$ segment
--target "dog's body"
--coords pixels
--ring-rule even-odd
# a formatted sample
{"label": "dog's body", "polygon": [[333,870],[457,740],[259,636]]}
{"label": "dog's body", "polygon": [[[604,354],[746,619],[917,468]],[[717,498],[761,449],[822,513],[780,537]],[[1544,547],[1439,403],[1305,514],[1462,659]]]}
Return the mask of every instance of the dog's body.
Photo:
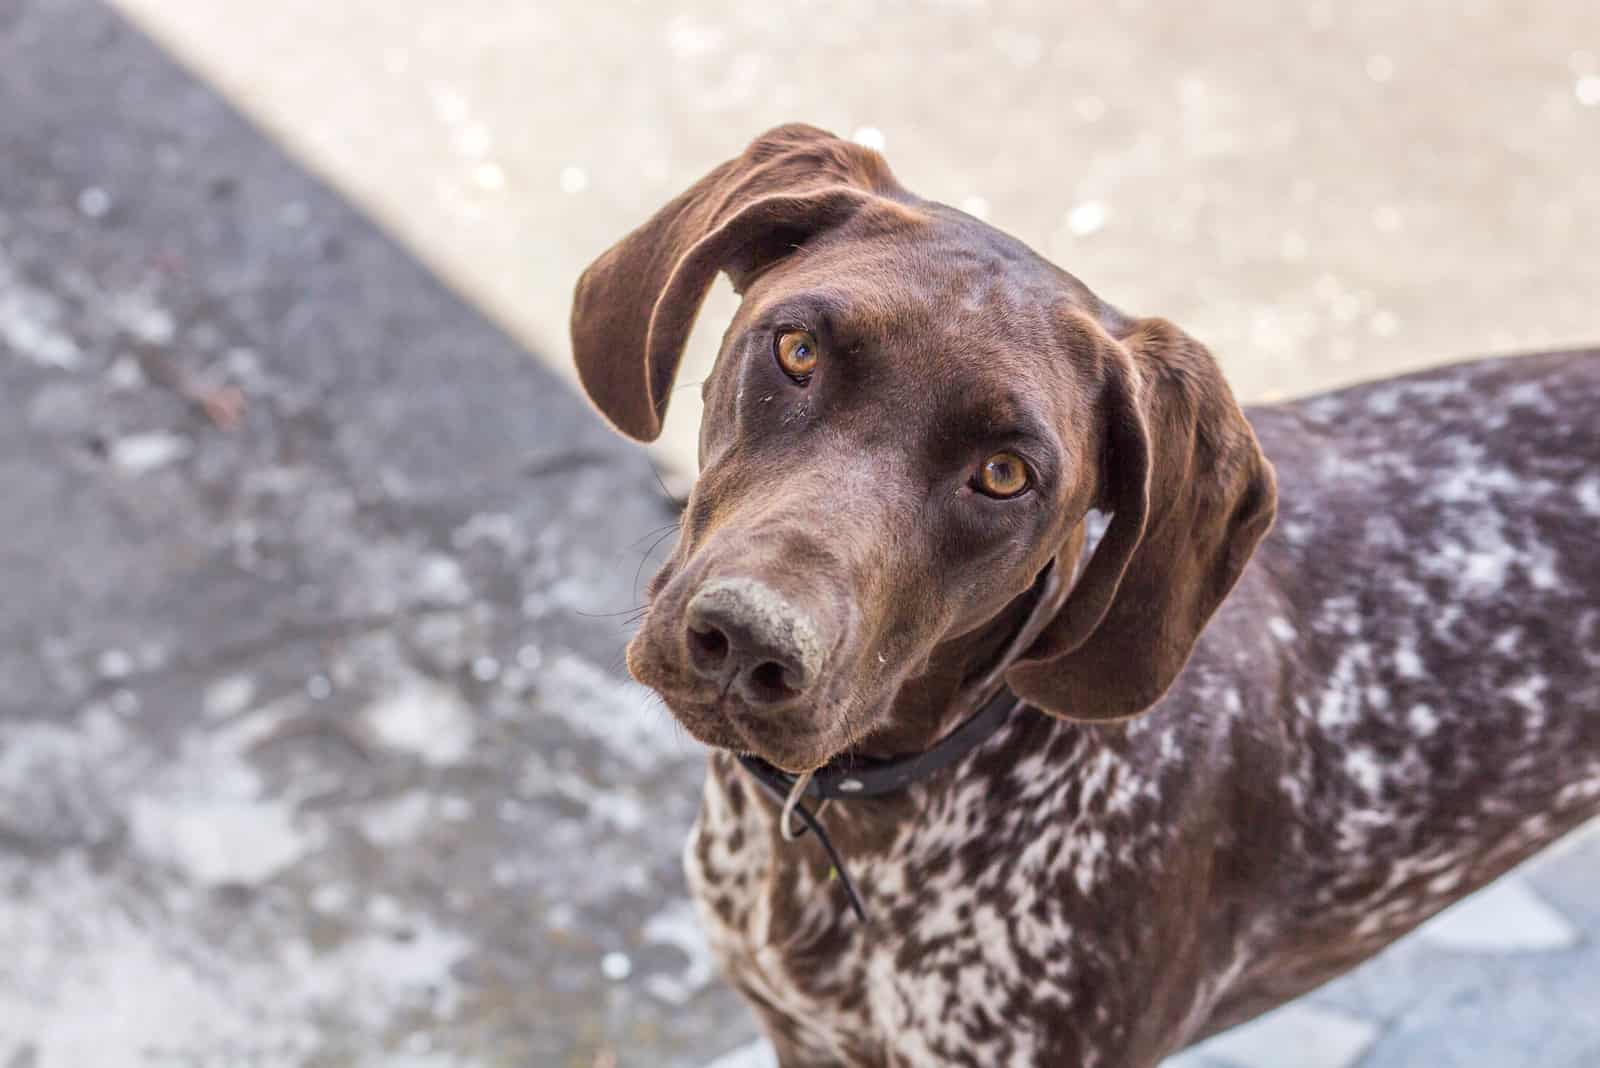
{"label": "dog's body", "polygon": [[[697,738],[801,774],[832,762],[924,752],[963,721],[996,677],[1026,703],[973,753],[898,793],[830,807],[822,819],[872,920],[858,923],[815,835],[783,842],[775,808],[729,753],[714,754],[701,818],[686,854],[691,884],[725,971],[760,1011],[784,1068],[1062,1065],[1136,1068],[1322,983],[1600,810],[1600,353],[1467,364],[1243,415],[1206,350],[1167,321],[1129,318],[1009,237],[901,188],[879,156],[808,127],[782,127],[757,140],[597,261],[580,283],[573,321],[577,365],[596,404],[628,434],[655,437],[688,327],[715,272],[727,271],[745,298],[707,385],[701,475],[628,663]],[[1044,598],[1040,581],[1082,560],[1063,601]],[[1111,517],[1092,553],[1083,552],[1093,510]]]}
{"label": "dog's body", "polygon": [[1600,810],[1600,352],[1469,363],[1250,414],[1282,485],[1279,520],[1168,695],[1147,715],[1120,725],[1085,725],[1022,714],[962,765],[892,801],[861,801],[828,810],[829,826],[877,922],[868,930],[854,923],[815,843],[779,841],[773,807],[726,754],[713,756],[704,806],[685,858],[703,919],[729,977],[759,1008],[784,1065],[1071,1065],[1136,1068],[1319,985],[1372,953]]}

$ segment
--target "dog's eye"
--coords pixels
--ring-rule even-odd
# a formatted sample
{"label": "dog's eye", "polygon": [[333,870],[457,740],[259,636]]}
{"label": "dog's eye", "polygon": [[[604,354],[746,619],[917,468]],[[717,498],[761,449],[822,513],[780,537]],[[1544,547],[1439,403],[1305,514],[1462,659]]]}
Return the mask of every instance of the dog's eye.
{"label": "dog's eye", "polygon": [[810,377],[814,370],[818,359],[815,338],[808,331],[792,330],[780,333],[775,340],[775,354],[780,367],[791,377],[802,382]]}
{"label": "dog's eye", "polygon": [[997,498],[1009,498],[1017,496],[1027,489],[1030,481],[1026,466],[1019,456],[1009,452],[997,452],[986,459],[975,476],[974,485],[977,490],[989,496]]}

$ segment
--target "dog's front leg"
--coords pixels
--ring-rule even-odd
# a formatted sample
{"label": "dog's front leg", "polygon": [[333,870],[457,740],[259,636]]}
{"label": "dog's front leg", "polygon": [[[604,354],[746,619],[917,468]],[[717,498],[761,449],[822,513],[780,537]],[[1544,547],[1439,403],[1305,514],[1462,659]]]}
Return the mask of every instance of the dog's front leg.
{"label": "dog's front leg", "polygon": [[845,1062],[805,1041],[798,1031],[792,1018],[752,998],[752,1002],[764,1033],[775,1050],[778,1068],[859,1068],[855,1064]]}

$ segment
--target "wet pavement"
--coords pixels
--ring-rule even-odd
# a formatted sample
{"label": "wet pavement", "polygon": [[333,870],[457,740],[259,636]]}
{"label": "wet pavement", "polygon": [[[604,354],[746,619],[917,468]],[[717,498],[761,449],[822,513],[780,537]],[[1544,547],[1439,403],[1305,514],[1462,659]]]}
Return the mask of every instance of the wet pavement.
{"label": "wet pavement", "polygon": [[[688,913],[676,856],[697,802],[700,757],[656,700],[626,680],[619,661],[630,613],[676,512],[642,455],[614,438],[561,381],[125,22],[93,0],[0,0],[0,846],[0,1065],[31,1068],[167,1065],[693,1067],[750,1043],[754,1024],[715,976]],[[1341,982],[1185,1060],[1206,1067],[1590,1066],[1600,1061],[1600,845],[1593,834],[1519,874]]]}

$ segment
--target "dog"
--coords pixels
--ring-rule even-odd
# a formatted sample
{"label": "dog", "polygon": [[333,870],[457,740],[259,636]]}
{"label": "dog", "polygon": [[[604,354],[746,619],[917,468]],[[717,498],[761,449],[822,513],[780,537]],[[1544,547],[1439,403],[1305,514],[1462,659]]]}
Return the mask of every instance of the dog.
{"label": "dog", "polygon": [[1167,320],[1127,316],[1010,236],[903,188],[878,153],[804,125],[767,132],[601,256],[578,281],[571,327],[578,372],[591,401],[624,435],[657,437],[687,334],[714,276],[725,271],[742,300],[704,389],[701,467],[673,554],[648,586],[648,611],[628,650],[628,667],[711,752],[702,808],[685,853],[689,883],[720,966],[758,1013],[784,1068],[1032,1065],[1139,1068],[1324,983],[1600,811],[1600,352],[1569,352],[1462,364],[1244,413],[1206,348]]}

